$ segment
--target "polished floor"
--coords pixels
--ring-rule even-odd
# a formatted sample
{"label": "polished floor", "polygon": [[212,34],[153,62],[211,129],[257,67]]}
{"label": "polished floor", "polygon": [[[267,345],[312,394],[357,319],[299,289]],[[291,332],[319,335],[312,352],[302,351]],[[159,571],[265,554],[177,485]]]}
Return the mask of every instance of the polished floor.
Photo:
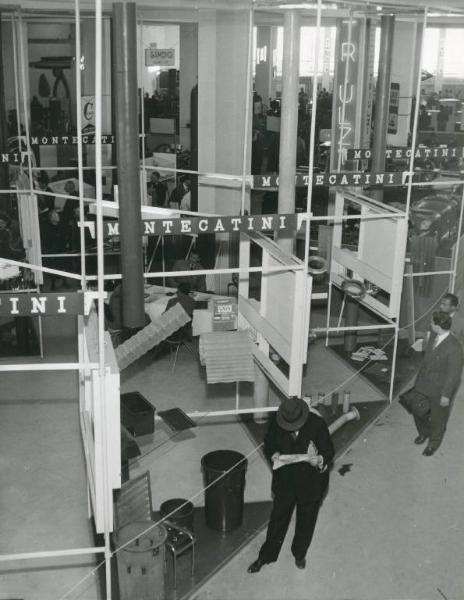
{"label": "polished floor", "polygon": [[[321,512],[306,571],[296,570],[289,554],[289,535],[278,563],[251,577],[245,569],[255,557],[264,534],[259,535],[194,594],[195,600],[252,600],[256,598],[300,600],[426,600],[430,599],[463,600],[464,581],[461,565],[462,551],[464,472],[461,435],[464,425],[463,389],[459,392],[444,443],[435,456],[426,459],[412,442],[415,431],[411,419],[396,403],[368,429],[334,468],[329,495]],[[83,547],[94,544],[87,518],[87,500],[83,459],[79,435],[75,374],[41,372],[32,374],[3,374],[0,395],[0,478],[2,482],[0,534],[1,554]],[[244,427],[235,421],[206,417],[189,433],[175,435],[158,421],[154,435],[139,438],[142,456],[131,462],[131,475],[149,469],[152,475],[153,509],[170,497],[188,497],[198,506],[203,505],[203,482],[200,463],[202,454],[218,448],[231,448],[250,456],[245,497],[248,502],[270,501],[270,472]],[[138,390],[153,402],[158,410],[180,406],[186,410],[210,410],[235,406],[235,386],[207,386],[201,378],[196,360],[183,349],[173,371],[168,354],[155,359],[149,355],[122,374],[122,391]],[[80,585],[67,597],[93,600],[102,597],[92,558],[38,560],[0,564],[0,600],[15,599],[59,600],[80,581]],[[352,377],[352,370],[333,355],[330,363],[315,346],[305,381],[305,392],[327,392]],[[63,330],[47,348],[62,357],[73,356],[72,327]],[[379,392],[358,376],[345,385],[359,398],[380,400]],[[240,385],[241,399],[245,407],[251,403],[251,387]],[[58,334],[51,323],[47,335]]]}

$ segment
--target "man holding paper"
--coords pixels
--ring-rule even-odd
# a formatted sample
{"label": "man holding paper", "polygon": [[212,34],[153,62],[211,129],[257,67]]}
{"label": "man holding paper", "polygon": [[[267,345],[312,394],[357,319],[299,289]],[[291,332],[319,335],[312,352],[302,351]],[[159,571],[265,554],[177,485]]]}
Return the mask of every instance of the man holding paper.
{"label": "man holding paper", "polygon": [[273,462],[272,489],[274,500],[265,542],[260,550],[258,559],[249,566],[248,573],[257,573],[263,565],[276,561],[288,529],[292,514],[296,506],[296,526],[291,549],[297,568],[304,569],[306,565],[306,554],[312,539],[320,505],[328,485],[328,468],[334,456],[334,451],[328,428],[324,420],[318,415],[310,411],[305,401],[295,396],[283,401],[271,423],[264,442],[265,453]]}

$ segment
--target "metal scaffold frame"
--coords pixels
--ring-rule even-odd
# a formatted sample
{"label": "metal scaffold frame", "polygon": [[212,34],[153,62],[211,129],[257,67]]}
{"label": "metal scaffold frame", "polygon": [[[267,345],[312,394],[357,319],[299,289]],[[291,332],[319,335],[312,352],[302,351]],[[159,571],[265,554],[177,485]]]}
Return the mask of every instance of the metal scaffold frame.
{"label": "metal scaffold frame", "polygon": [[[103,200],[102,172],[116,166],[102,166],[102,0],[95,0],[95,39],[95,167],[84,167],[81,113],[77,109],[78,164],[80,224],[80,274],[12,260],[8,262],[40,274],[47,273],[78,279],[89,309],[85,316],[79,317],[79,362],[12,364],[0,365],[0,372],[48,370],[47,371],[79,371],[79,400],[88,478],[88,492],[97,531],[103,533],[104,545],[93,547],[0,555],[0,562],[84,555],[103,555],[103,560],[94,571],[105,564],[106,598],[111,600],[111,556],[110,534],[113,529],[113,490],[120,487],[119,389],[119,375],[113,349],[104,323],[105,281],[120,279],[121,274],[105,274],[103,220],[108,208]],[[301,214],[299,224],[304,224],[304,261],[279,265],[266,263],[254,268],[241,259],[239,268],[204,269],[195,271],[195,275],[240,274],[239,295],[247,289],[248,274],[258,272],[264,275],[293,272],[300,282],[299,290],[310,288],[300,281],[307,278],[310,253],[310,227],[312,222],[322,221],[337,224],[354,219],[365,221],[391,218],[391,214],[381,215],[363,214],[359,217],[347,215],[313,216],[312,201],[315,155],[318,74],[316,68],[313,82],[306,210]],[[253,31],[256,6],[251,2],[248,12],[248,37],[243,134],[242,171],[240,175],[205,172],[195,170],[146,166],[144,148],[140,173],[143,191],[145,186],[146,173],[153,169],[175,174],[182,173],[222,182],[241,188],[240,214],[245,216],[251,179],[248,173],[249,154],[250,106],[253,66]],[[24,55],[23,16],[19,10],[12,17],[15,64],[15,99],[18,115],[18,129],[21,103],[24,116],[27,148],[30,155],[29,116],[27,97],[26,59]],[[88,275],[86,271],[85,250],[84,206],[92,204],[96,215],[97,275]],[[389,397],[392,401],[399,327],[399,306],[398,312],[383,324],[356,327],[357,330],[393,330],[394,345]],[[235,408],[228,410],[196,411],[188,414],[193,418],[216,417],[255,413],[257,408],[240,408],[240,387],[236,383]],[[80,1],[75,0],[74,17],[76,36],[76,96],[81,97],[81,78],[80,63],[81,51],[80,21],[90,15],[80,15]],[[332,277],[329,283],[327,326],[313,330],[326,334],[343,333],[354,328],[346,326],[331,326],[330,319]],[[460,252],[458,238],[451,270],[403,275],[407,277],[449,274],[454,285]],[[318,64],[323,0],[316,0],[316,33],[314,41],[315,64]],[[96,173],[95,199],[84,196],[84,170],[93,168]],[[406,210],[394,218],[407,220],[413,187],[429,184],[412,182],[412,177],[408,177]],[[33,183],[34,166],[28,161],[29,188],[27,192],[31,203],[36,201]],[[419,105],[416,101],[411,147],[416,145]],[[306,340],[295,335],[298,354],[306,354]],[[145,280],[162,278],[166,275],[164,271],[145,273]],[[169,271],[170,276],[189,276],[192,271]],[[463,186],[459,226],[461,231],[463,218],[464,190]],[[276,411],[277,406],[259,407],[259,413]],[[60,598],[68,598],[81,584],[82,580]],[[88,292],[88,282],[97,282],[97,291]],[[414,173],[414,152],[409,162],[409,174]],[[182,215],[203,216],[199,212],[182,211]],[[415,95],[420,96],[420,67]],[[423,26],[427,25],[428,12],[425,8]],[[142,16],[137,24],[143,29],[144,21]],[[301,379],[295,379],[297,386],[301,392]],[[112,209],[117,213],[119,204],[113,203]],[[463,184],[461,179],[445,183]],[[308,320],[304,325],[309,326],[309,312],[305,316]],[[57,197],[68,197],[62,194],[52,194]],[[202,488],[192,499],[204,492]],[[12,190],[1,190],[2,195]],[[95,302],[98,310],[90,306]],[[293,385],[292,392],[298,391]]]}

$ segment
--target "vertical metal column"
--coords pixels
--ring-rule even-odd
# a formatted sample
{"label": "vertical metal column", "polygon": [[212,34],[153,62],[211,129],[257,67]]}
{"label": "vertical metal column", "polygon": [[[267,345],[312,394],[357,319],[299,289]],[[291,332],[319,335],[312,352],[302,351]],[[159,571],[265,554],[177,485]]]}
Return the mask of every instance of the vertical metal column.
{"label": "vertical metal column", "polygon": [[[394,30],[395,18],[393,15],[383,15],[381,18],[381,29],[380,54],[378,76],[376,91],[375,104],[374,136],[372,152],[372,172],[383,172],[385,169],[385,161],[386,141],[388,129],[388,121],[390,90],[391,68],[392,63]],[[370,194],[379,201],[383,201],[383,190],[375,190]]]}
{"label": "vertical metal column", "polygon": [[[298,114],[298,87],[300,44],[300,13],[296,10],[285,11],[284,22],[282,85],[281,124],[280,137],[278,209],[280,214],[289,214],[295,212],[295,184]],[[277,240],[280,246],[289,254],[293,253],[293,238],[283,237]]]}
{"label": "vertical metal column", "polygon": [[123,325],[130,328],[135,328],[144,326],[143,259],[140,183],[138,107],[136,12],[136,3],[113,3],[113,45],[112,60],[114,89],[115,127],[119,192],[119,219],[121,246],[121,257]]}

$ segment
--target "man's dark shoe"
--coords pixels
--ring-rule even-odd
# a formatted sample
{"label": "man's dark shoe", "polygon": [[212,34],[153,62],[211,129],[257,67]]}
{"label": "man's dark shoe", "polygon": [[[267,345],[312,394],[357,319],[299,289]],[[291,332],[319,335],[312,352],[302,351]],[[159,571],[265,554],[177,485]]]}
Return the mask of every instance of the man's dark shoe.
{"label": "man's dark shoe", "polygon": [[423,435],[419,435],[414,439],[414,443],[418,445],[420,445],[424,443],[428,438],[428,436]]}
{"label": "man's dark shoe", "polygon": [[255,573],[259,572],[263,565],[267,563],[262,562],[259,558],[256,560],[248,567],[247,572],[250,573]]}
{"label": "man's dark shoe", "polygon": [[302,558],[304,559],[295,559],[295,563],[297,567],[297,568],[301,569],[305,569],[306,565],[306,559]]}
{"label": "man's dark shoe", "polygon": [[425,456],[432,456],[438,448],[432,448],[434,447],[427,446],[423,452],[422,454]]}

